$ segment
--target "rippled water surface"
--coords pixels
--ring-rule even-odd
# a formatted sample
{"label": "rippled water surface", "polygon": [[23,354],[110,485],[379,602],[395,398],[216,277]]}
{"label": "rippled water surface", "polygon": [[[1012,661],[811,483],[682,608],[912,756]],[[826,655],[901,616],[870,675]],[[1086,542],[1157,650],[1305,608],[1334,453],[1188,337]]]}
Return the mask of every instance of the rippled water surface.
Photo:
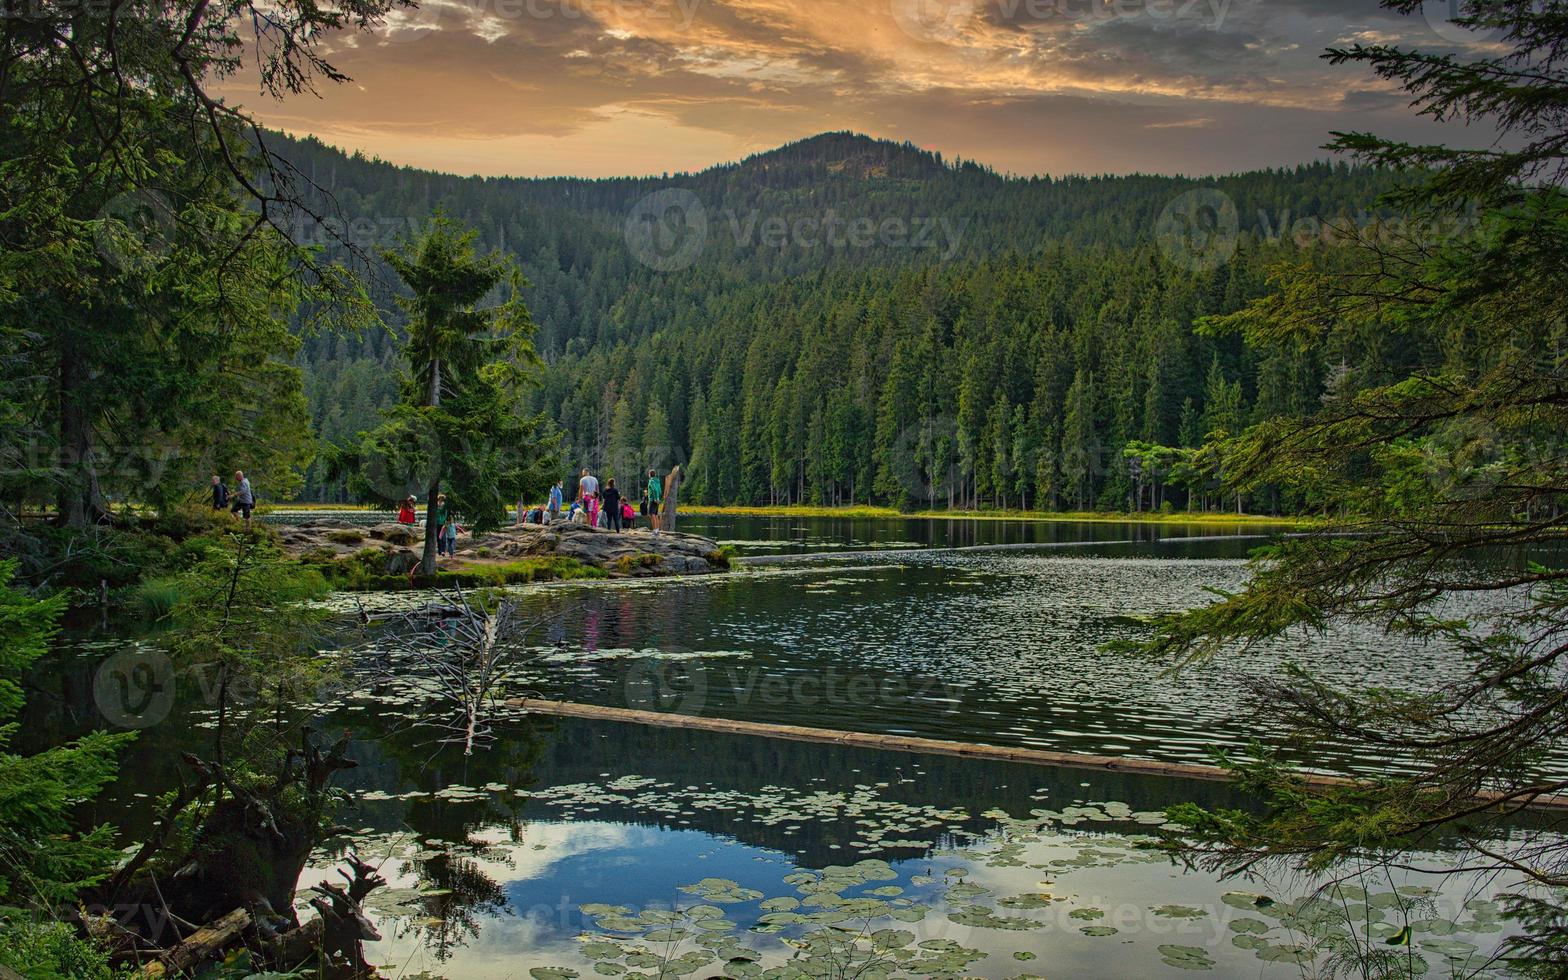
{"label": "rippled water surface", "polygon": [[[331,875],[349,849],[374,860],[391,882],[370,909],[382,936],[370,955],[392,977],[785,976],[792,967],[818,976],[1171,977],[1202,971],[1225,977],[1302,977],[1351,947],[1391,956],[1387,940],[1409,925],[1415,940],[1397,951],[1432,976],[1489,975],[1508,928],[1498,915],[1507,880],[1398,871],[1353,876],[1338,890],[1288,874],[1229,882],[1177,867],[1146,847],[1178,802],[1245,806],[1221,785],[499,713],[493,740],[468,757],[413,722],[438,713],[420,676],[408,674],[322,693],[320,728],[355,732],[345,832],[320,849],[301,887]],[[1333,681],[1421,688],[1455,674],[1456,654],[1352,630],[1301,637],[1171,674],[1167,664],[1104,650],[1108,641],[1147,636],[1147,616],[1188,607],[1244,582],[1253,535],[1139,526],[929,522],[728,522],[702,529],[747,547],[763,561],[715,578],[550,585],[513,591],[532,627],[518,643],[523,663],[509,693],[672,712],[1181,761],[1207,761],[1211,749],[1284,740],[1253,725],[1243,706],[1245,679],[1296,662]],[[151,818],[150,799],[178,779],[179,753],[210,732],[214,715],[201,678],[182,676],[139,701],[146,726],[124,760],[124,777],[89,814],[139,833]],[[106,657],[130,658],[161,678],[156,639],[114,630],[76,636],[37,675],[22,738],[43,744],[126,717],[98,682]],[[410,593],[334,600],[346,612],[420,608],[438,596]],[[1314,759],[1327,770],[1372,771],[1375,760],[1349,745]],[[372,627],[365,655],[397,655],[397,637]],[[1432,852],[1417,862],[1438,870],[1459,858]]]}
{"label": "rippled water surface", "polygon": [[[1107,520],[1095,522],[981,519],[797,517],[699,514],[683,514],[679,520],[679,531],[710,537],[746,556],[794,555],[929,548],[955,548],[1001,545],[1048,544],[1064,545],[1127,542],[1150,545],[1179,538],[1224,538],[1253,540],[1288,528],[1257,523],[1156,523]],[[328,519],[364,525],[395,520],[393,513],[358,510],[283,511],[265,515],[268,523],[293,524],[316,519]]]}
{"label": "rippled water surface", "polygon": [[[1206,602],[1211,588],[1236,588],[1246,580],[1243,560],[1010,552],[910,556],[897,564],[757,571],[716,579],[538,590],[523,599],[542,622],[534,635],[538,658],[522,675],[528,692],[549,698],[753,720],[1184,761],[1207,761],[1212,748],[1241,746],[1254,737],[1276,742],[1275,734],[1257,729],[1243,710],[1244,680],[1297,662],[1329,680],[1422,688],[1458,667],[1453,654],[1365,631],[1296,638],[1170,674],[1168,662],[1105,650],[1109,641],[1147,636],[1145,617]],[[1352,770],[1366,766],[1348,749],[1320,760],[1322,765]]]}

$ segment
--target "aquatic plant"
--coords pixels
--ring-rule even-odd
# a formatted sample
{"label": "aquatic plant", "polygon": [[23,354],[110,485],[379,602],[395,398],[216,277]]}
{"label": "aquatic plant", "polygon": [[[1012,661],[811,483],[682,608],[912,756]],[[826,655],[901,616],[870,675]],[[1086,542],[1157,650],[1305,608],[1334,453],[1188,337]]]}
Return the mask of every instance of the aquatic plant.
{"label": "aquatic plant", "polygon": [[517,602],[503,597],[489,609],[458,589],[452,593],[438,592],[436,601],[418,609],[387,615],[375,641],[380,646],[390,641],[397,649],[396,663],[381,661],[381,669],[388,678],[415,675],[427,681],[435,708],[422,711],[415,723],[439,732],[439,743],[461,745],[465,755],[472,755],[476,746],[493,741],[492,717],[506,685],[522,663],[538,655],[527,647],[526,636],[541,623],[519,617]]}

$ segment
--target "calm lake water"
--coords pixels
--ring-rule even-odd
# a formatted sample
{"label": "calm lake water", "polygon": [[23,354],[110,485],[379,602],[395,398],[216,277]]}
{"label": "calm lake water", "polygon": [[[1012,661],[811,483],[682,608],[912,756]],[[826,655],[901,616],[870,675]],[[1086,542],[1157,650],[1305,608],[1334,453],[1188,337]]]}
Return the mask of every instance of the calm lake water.
{"label": "calm lake water", "polygon": [[[710,537],[744,555],[828,555],[845,552],[929,548],[954,548],[1003,545],[1069,545],[1120,542],[1150,544],[1184,538],[1254,540],[1286,528],[1252,523],[1234,526],[1196,523],[1096,522],[903,518],[769,517],[725,515],[681,514],[679,531]],[[365,525],[396,520],[392,512],[346,511],[280,511],[265,516],[268,523],[293,524],[315,519],[330,519]]]}
{"label": "calm lake water", "polygon": [[[1224,883],[1143,848],[1177,802],[1237,805],[1224,786],[575,721],[499,715],[494,741],[468,758],[413,721],[432,712],[429,689],[411,671],[390,683],[352,675],[320,696],[321,730],[353,729],[359,768],[344,775],[354,801],[340,820],[353,830],[324,846],[301,888],[329,874],[350,847],[380,866],[392,883],[373,903],[383,940],[370,948],[389,976],[501,977],[786,975],[1054,977],[1303,976],[1350,943],[1418,958],[1432,976],[1491,974],[1490,956],[1507,932],[1495,897],[1509,882],[1398,871],[1347,877],[1337,888],[1283,874]],[[1293,660],[1336,680],[1421,688],[1456,668],[1452,654],[1351,631],[1294,640],[1170,676],[1160,663],[1103,652],[1105,641],[1143,635],[1142,617],[1203,602],[1206,588],[1241,585],[1251,536],[1147,525],[732,519],[682,523],[761,555],[816,554],[700,580],[554,585],[516,590],[532,630],[516,644],[523,664],[511,692],[656,710],[1187,761],[1257,738],[1284,746],[1281,733],[1258,730],[1241,707],[1243,678]],[[102,686],[106,661],[126,678],[175,674],[152,640],[113,631],[75,634],[35,676],[25,738],[39,744],[120,721],[149,722],[125,762],[126,776],[93,811],[135,833],[149,820],[150,797],[176,779],[179,753],[213,724],[202,678],[188,675],[126,707]],[[1373,760],[1347,745],[1314,760],[1328,770],[1371,772]],[[415,593],[365,598],[367,610],[420,606],[433,596]],[[398,658],[398,639],[384,630],[364,638],[365,656]],[[971,552],[939,549],[1027,543],[1045,547]],[[1416,940],[1409,948],[1385,943],[1409,923]],[[1414,863],[1437,869],[1456,858],[1436,852]]]}

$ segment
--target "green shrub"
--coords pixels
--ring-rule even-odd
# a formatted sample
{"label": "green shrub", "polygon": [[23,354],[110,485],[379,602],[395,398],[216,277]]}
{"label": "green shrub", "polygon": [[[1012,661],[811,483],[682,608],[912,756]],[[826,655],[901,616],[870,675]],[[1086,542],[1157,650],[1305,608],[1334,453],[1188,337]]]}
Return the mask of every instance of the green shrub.
{"label": "green shrub", "polygon": [[320,569],[303,567],[284,576],[278,583],[279,597],[285,601],[307,601],[325,598],[333,591],[333,587]]}
{"label": "green shrub", "polygon": [[214,510],[210,506],[190,504],[179,507],[161,514],[146,525],[150,532],[179,541],[200,535],[206,535],[235,530],[236,519],[227,510]]}
{"label": "green shrub", "polygon": [[357,544],[365,540],[365,536],[362,532],[352,529],[343,529],[330,532],[327,536],[329,541],[341,545],[348,545]]}
{"label": "green shrub", "polygon": [[221,540],[217,533],[207,533],[186,538],[177,543],[173,550],[173,561],[181,569],[189,568],[207,559],[214,548],[221,547]]}
{"label": "green shrub", "polygon": [[161,577],[143,580],[134,589],[134,602],[146,619],[159,620],[167,618],[178,604],[182,597],[182,593],[179,580],[173,577]]}
{"label": "green shrub", "polygon": [[29,980],[110,980],[116,975],[104,951],[88,941],[79,939],[69,927],[60,923],[39,923],[22,920],[18,921],[0,921],[0,964]]}

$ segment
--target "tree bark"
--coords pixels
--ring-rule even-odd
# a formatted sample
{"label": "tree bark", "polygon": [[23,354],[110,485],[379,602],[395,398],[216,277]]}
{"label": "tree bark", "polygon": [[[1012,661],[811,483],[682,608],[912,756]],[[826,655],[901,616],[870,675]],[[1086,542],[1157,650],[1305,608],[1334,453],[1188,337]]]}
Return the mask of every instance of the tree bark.
{"label": "tree bark", "polygon": [[430,484],[427,493],[427,511],[421,572],[422,578],[434,581],[438,570],[437,551],[437,536],[440,530],[436,523],[437,503],[440,484],[438,479]]}
{"label": "tree bark", "polygon": [[[425,536],[421,568],[421,577],[429,581],[434,581],[438,572],[437,549],[437,535],[441,532],[436,522],[437,498],[440,491],[440,479],[443,468],[442,459],[443,447],[437,445],[432,478],[427,490],[427,510],[425,526]],[[441,398],[441,362],[437,359],[432,361],[427,401],[431,408],[439,407]]]}
{"label": "tree bark", "polygon": [[58,518],[66,528],[82,529],[95,524],[107,514],[96,469],[93,429],[85,403],[86,373],[73,342],[67,339],[60,352],[58,378],[59,441],[64,472],[56,497]]}
{"label": "tree bark", "polygon": [[676,465],[665,479],[665,489],[663,507],[664,512],[661,524],[664,531],[675,532],[677,521],[677,498],[683,475],[681,466]]}

